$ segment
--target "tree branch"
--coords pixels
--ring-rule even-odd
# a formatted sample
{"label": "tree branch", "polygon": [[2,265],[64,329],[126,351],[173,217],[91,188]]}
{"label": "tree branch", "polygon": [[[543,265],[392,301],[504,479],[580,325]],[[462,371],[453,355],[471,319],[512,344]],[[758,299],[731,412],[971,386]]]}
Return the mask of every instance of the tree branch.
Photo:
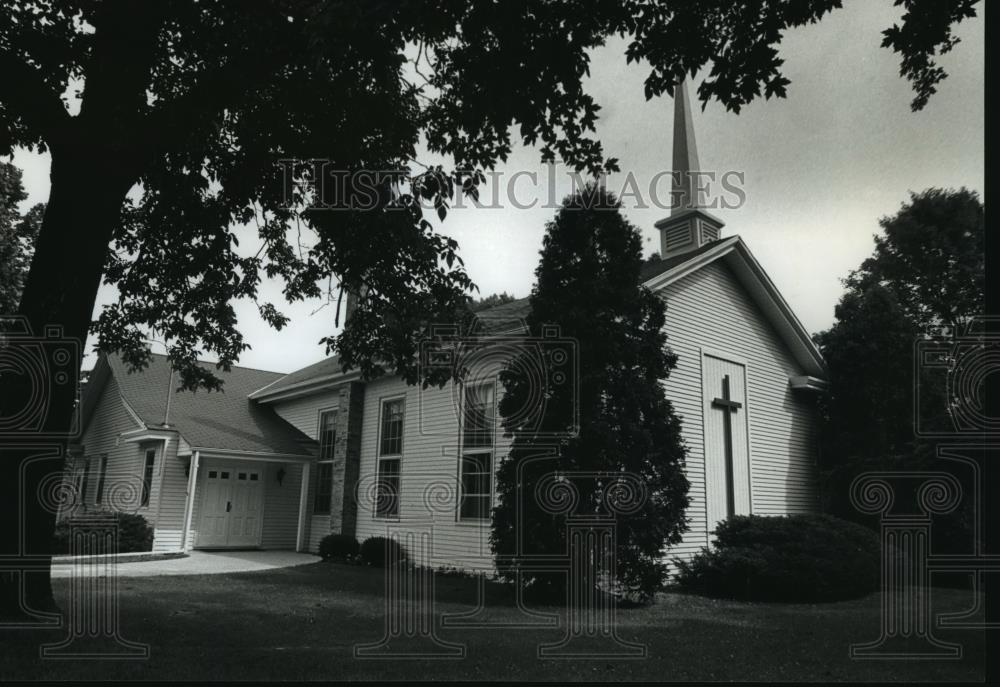
{"label": "tree branch", "polygon": [[253,50],[247,50],[238,57],[234,57],[225,65],[208,70],[182,95],[154,107],[145,118],[139,138],[147,143],[151,155],[160,150],[173,148],[191,132],[192,113],[221,114],[236,101],[247,95],[246,83],[269,76],[279,68],[276,64],[270,64]]}
{"label": "tree branch", "polygon": [[39,71],[8,51],[0,51],[0,71],[4,76],[4,86],[0,93],[0,99],[6,111],[14,116],[21,125],[51,146],[65,138],[72,123],[72,119],[61,101],[60,96],[48,87]]}

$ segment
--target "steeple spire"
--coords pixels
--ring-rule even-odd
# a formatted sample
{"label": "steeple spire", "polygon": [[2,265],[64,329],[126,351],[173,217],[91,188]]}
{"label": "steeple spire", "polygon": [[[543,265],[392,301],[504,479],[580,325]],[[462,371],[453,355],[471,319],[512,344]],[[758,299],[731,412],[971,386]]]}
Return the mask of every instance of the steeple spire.
{"label": "steeple spire", "polygon": [[[671,204],[669,216],[655,223],[661,235],[661,257],[666,258],[697,249],[705,244],[719,239],[723,222],[706,211],[707,198],[703,197],[707,186],[714,182],[709,175],[703,173],[698,158],[691,108],[687,91],[686,80],[682,79],[674,87],[674,116],[672,162]],[[703,193],[698,192],[700,186]]]}
{"label": "steeple spire", "polygon": [[695,181],[692,173],[700,170],[690,105],[686,84],[686,80],[682,79],[674,88],[673,154],[672,159],[672,196],[674,204],[671,209],[671,215],[675,215],[684,210],[699,207],[695,195]]}

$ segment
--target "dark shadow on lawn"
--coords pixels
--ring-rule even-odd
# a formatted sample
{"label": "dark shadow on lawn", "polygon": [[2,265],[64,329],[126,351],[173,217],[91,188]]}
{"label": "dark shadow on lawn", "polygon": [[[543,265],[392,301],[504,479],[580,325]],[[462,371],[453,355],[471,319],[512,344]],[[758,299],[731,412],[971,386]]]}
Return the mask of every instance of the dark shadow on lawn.
{"label": "dark shadow on lawn", "polygon": [[[386,569],[359,564],[325,561],[274,571],[258,571],[230,574],[233,579],[245,578],[249,581],[263,572],[270,573],[283,572],[283,584],[325,588],[332,591],[349,590],[353,593],[384,599],[386,592]],[[513,608],[517,606],[516,590],[513,584],[471,574],[434,571],[427,568],[416,568],[413,574],[419,575],[434,574],[435,603],[472,607],[481,605],[487,608]],[[552,611],[566,607],[566,594],[546,592],[533,593],[529,590],[525,593],[522,603],[526,608]],[[650,604],[621,599],[617,599],[617,607],[623,609],[643,608]]]}

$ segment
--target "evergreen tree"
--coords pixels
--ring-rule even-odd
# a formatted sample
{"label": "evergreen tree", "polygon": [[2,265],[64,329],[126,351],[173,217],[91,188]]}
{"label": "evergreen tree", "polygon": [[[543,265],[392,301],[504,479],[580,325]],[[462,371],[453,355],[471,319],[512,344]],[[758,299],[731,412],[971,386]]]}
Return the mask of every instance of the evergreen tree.
{"label": "evergreen tree", "polygon": [[[566,515],[609,514],[608,503],[628,492],[636,498],[623,498],[615,515],[617,579],[612,582],[617,589],[642,596],[653,593],[663,580],[662,549],[679,541],[687,526],[688,482],[684,474],[685,449],[680,436],[681,423],[661,385],[677,361],[666,345],[664,302],[640,284],[641,242],[639,231],[622,216],[618,200],[605,189],[592,185],[568,198],[547,228],[527,322],[532,339],[500,374],[505,391],[499,407],[504,429],[513,440],[509,456],[501,463],[497,476],[499,499],[493,513],[492,547],[500,575],[513,581],[519,569],[530,589],[557,593],[565,582],[563,574],[533,571],[530,556],[561,556],[566,550]],[[536,363],[539,352],[560,345],[542,336],[545,325],[559,325],[560,339],[576,345],[579,365],[575,383],[561,383],[551,369],[545,370],[547,384],[540,388]],[[579,491],[572,511],[559,513],[542,505],[546,491],[554,502],[574,487]],[[551,447],[555,455],[538,460]],[[575,479],[581,472],[597,477]]]}
{"label": "evergreen tree", "polygon": [[516,301],[516,297],[505,291],[499,294],[495,293],[479,299],[473,299],[469,304],[469,310],[473,312],[477,312],[508,303]]}

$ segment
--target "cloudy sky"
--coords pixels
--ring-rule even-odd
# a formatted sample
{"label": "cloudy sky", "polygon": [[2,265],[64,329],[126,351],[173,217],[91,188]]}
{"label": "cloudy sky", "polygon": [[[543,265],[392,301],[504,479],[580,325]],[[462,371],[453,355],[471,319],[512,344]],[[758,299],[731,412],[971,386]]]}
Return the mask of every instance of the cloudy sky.
{"label": "cloudy sky", "polygon": [[[871,253],[879,217],[895,213],[911,192],[931,187],[961,187],[983,192],[984,68],[984,21],[981,16],[956,28],[962,43],[939,61],[950,75],[921,113],[908,109],[913,95],[908,83],[898,76],[898,57],[880,46],[882,30],[897,21],[902,12],[889,1],[851,3],[827,16],[818,24],[788,32],[781,45],[785,76],[792,80],[786,99],[759,100],[734,115],[715,102],[702,111],[695,101],[694,124],[702,169],[742,172],[746,199],[740,208],[713,212],[727,223],[722,235],[741,235],[810,333],[829,327],[842,288],[839,280]],[[534,207],[464,208],[453,211],[439,230],[458,239],[468,272],[484,294],[506,291],[520,297],[530,292],[545,224],[554,214],[546,199],[560,199],[571,187],[570,178],[556,168],[554,189],[547,182],[552,175],[538,160],[538,150],[520,147],[500,169],[505,186],[515,173],[524,172],[514,187],[519,204]],[[619,158],[623,173],[609,178],[608,186],[615,191],[628,173],[645,189],[659,172],[669,171],[672,134],[672,100],[667,96],[647,102],[643,95],[644,66],[624,63],[625,41],[614,41],[594,53],[588,89],[603,107],[597,131],[608,155]],[[280,333],[263,324],[251,303],[238,306],[242,331],[252,347],[240,358],[241,365],[286,372],[315,362],[325,355],[317,340],[334,331],[332,309],[302,303],[282,308],[293,322]],[[19,150],[13,161],[23,169],[29,198],[25,206],[48,198],[48,157]],[[626,216],[644,232],[647,254],[660,248],[654,222],[667,213],[655,207],[640,208],[629,202]],[[277,284],[263,288],[266,299],[282,302]],[[103,287],[96,308],[115,295]]]}

